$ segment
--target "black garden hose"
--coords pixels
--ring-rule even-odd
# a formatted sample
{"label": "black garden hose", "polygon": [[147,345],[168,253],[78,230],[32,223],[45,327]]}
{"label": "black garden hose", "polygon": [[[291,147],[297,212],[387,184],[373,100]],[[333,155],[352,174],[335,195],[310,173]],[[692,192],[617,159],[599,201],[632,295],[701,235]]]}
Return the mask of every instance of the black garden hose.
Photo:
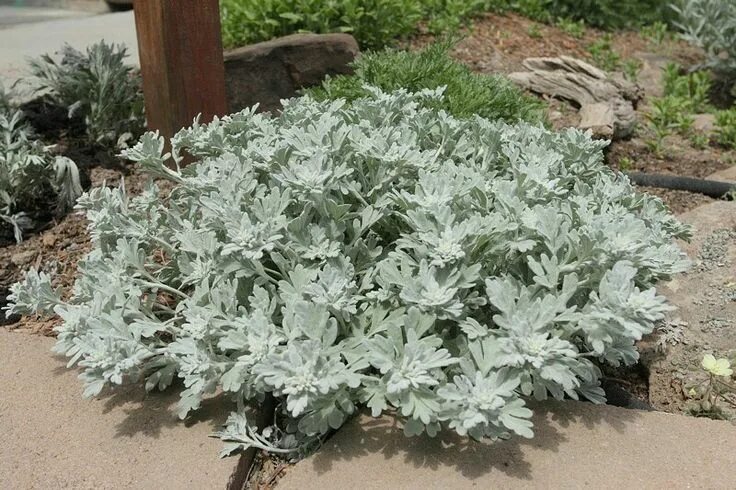
{"label": "black garden hose", "polygon": [[651,174],[636,172],[627,172],[625,173],[634,184],[641,186],[654,187],[686,191],[703,194],[718,199],[725,198],[730,200],[734,200],[734,190],[736,190],[736,184],[725,182],[671,175],[657,174]]}

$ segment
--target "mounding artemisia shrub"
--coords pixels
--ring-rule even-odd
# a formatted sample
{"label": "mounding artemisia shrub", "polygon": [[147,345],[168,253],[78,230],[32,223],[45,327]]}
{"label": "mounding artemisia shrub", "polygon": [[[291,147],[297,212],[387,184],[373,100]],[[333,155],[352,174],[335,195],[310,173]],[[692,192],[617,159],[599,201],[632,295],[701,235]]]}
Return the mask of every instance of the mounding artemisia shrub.
{"label": "mounding artemisia shrub", "polygon": [[[249,110],[180,131],[171,141],[173,157],[164,153],[164,139],[149,133],[126,154],[154,176],[176,184],[166,200],[160,200],[153,184],[141,195],[129,198],[122,189],[94,188],[77,205],[87,213],[94,248],[79,267],[79,275],[69,300],[60,300],[47,275],[33,271],[12,289],[12,313],[55,312],[62,318],[55,350],[83,369],[85,396],[95,396],[106,386],[142,382],[148,390],[168,388],[177,377],[183,379],[179,412],[182,418],[199,408],[203,398],[220,394],[233,399],[233,412],[220,435],[226,442],[225,454],[250,446],[291,453],[341,426],[361,406],[376,416],[387,412],[401,418],[406,435],[435,434],[443,428],[477,439],[534,436],[528,399],[567,398],[605,401],[599,382],[601,364],[632,364],[639,358],[634,345],[670,308],[653,285],[687,268],[687,262],[672,240],[689,236],[658,198],[635,192],[627,178],[603,165],[604,143],[574,129],[558,133],[526,123],[511,125],[478,117],[458,119],[439,109],[441,90],[384,93],[374,88],[351,103],[300,98],[288,101],[279,115],[258,114]],[[272,396],[277,408],[273,426],[258,434],[244,408]],[[185,168],[175,166],[183,149],[197,161]]]}
{"label": "mounding artemisia shrub", "polygon": [[727,98],[731,104],[736,96],[736,3],[731,0],[679,0],[672,6],[678,15],[676,24],[681,31],[684,39],[704,50],[706,55],[706,61],[700,66],[711,69],[725,92],[731,92]]}
{"label": "mounding artemisia shrub", "polygon": [[135,141],[143,132],[145,121],[141,78],[137,68],[125,63],[128,54],[125,45],[108,44],[102,41],[88,46],[83,52],[65,44],[55,58],[47,53],[29,62],[37,94],[46,102],[67,112],[68,125],[72,125],[75,119],[83,123],[86,145],[99,145],[110,148],[123,148]]}
{"label": "mounding artemisia shrub", "polygon": [[444,97],[440,99],[429,99],[425,101],[460,119],[477,115],[493,120],[538,122],[544,120],[544,104],[534,97],[525,94],[516,86],[502,75],[487,75],[474,73],[465,65],[451,58],[449,51],[453,45],[451,39],[434,43],[419,51],[388,50],[365,53],[353,63],[354,74],[329,78],[320,86],[309,89],[305,92],[318,100],[331,99],[345,99],[349,101],[365,97],[371,92],[367,86],[377,87],[388,92],[404,88],[411,92],[444,87]]}

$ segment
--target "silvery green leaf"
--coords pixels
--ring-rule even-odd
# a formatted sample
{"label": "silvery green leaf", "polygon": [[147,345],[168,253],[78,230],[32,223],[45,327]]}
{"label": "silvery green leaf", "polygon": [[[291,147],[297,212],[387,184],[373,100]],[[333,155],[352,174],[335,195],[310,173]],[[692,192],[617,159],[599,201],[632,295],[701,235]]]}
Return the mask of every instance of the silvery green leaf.
{"label": "silvery green leaf", "polygon": [[[457,119],[421,101],[441,96],[441,91],[385,93],[369,87],[363,100],[318,102],[308,97],[288,100],[279,114],[262,114],[250,109],[183,129],[172,141],[172,155],[164,155],[164,140],[150,133],[125,153],[153,175],[172,181],[166,200],[152,187],[133,197],[125,189],[95,188],[79,198],[77,207],[86,211],[94,249],[80,262],[72,296],[62,302],[49,285],[54,278],[31,271],[23,284],[14,286],[16,312],[52,308],[61,318],[56,349],[81,367],[89,395],[117,383],[145,382],[148,389],[168,387],[176,376],[182,380],[180,415],[187,416],[215,393],[227,398],[238,408],[221,434],[229,451],[251,447],[288,453],[315,443],[363,405],[375,416],[390,411],[402,418],[407,435],[450,429],[476,439],[532,436],[531,412],[522,398],[603,400],[598,363],[627,364],[638,359],[635,344],[670,308],[654,289],[656,283],[688,267],[674,240],[689,235],[657,199],[637,194],[628,180],[603,165],[604,144],[574,129],[557,132],[523,123],[510,125],[480,118]],[[250,426],[241,409],[274,398],[278,425],[260,433]],[[186,152],[196,160],[184,169],[171,170],[164,164]],[[27,166],[45,165],[40,148],[34,148],[24,160]],[[13,145],[23,140],[17,118],[12,120]]]}

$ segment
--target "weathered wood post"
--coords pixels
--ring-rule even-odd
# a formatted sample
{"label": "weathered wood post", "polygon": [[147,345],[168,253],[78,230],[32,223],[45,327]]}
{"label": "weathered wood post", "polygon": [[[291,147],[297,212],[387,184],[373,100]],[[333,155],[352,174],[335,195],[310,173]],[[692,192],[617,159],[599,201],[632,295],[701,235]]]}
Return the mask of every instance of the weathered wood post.
{"label": "weathered wood post", "polygon": [[170,137],[181,128],[190,125],[194,117],[201,113],[203,122],[208,122],[216,115],[224,115],[227,111],[224,66],[218,0],[134,0],[134,9],[147,118],[149,129],[158,130],[164,137]]}

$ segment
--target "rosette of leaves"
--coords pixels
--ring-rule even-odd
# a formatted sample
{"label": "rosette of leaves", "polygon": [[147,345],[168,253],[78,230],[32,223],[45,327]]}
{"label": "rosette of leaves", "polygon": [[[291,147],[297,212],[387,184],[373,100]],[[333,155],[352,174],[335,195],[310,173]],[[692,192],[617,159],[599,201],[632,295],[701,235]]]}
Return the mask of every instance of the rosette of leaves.
{"label": "rosette of leaves", "polygon": [[47,97],[52,103],[65,109],[69,118],[79,118],[84,121],[87,139],[91,142],[109,146],[124,147],[142,133],[145,121],[143,99],[140,75],[134,67],[125,64],[125,59],[128,55],[124,45],[108,44],[102,41],[88,47],[84,53],[66,44],[59,53],[59,61],[47,54],[30,61],[30,68],[39,94]]}
{"label": "rosette of leaves", "polygon": [[13,108],[8,99],[6,109],[0,108],[0,243],[12,238],[20,243],[24,231],[35,226],[37,218],[49,216],[54,207],[57,214],[71,208],[82,192],[79,172],[74,162],[68,158],[52,155],[49,148],[40,141],[33,138],[32,128],[24,121],[23,112]]}
{"label": "rosette of leaves", "polygon": [[[176,184],[165,202],[158,199],[156,185],[132,199],[122,189],[95,188],[80,198],[79,207],[86,210],[95,247],[81,264],[72,297],[62,302],[46,275],[33,271],[11,289],[11,313],[54,312],[61,316],[56,349],[82,368],[86,396],[96,396],[105,386],[142,381],[148,390],[168,388],[176,377],[184,381],[178,413],[185,418],[206,398],[220,393],[233,399],[233,413],[220,435],[227,443],[225,454],[248,446],[290,452],[341,426],[361,406],[376,416],[389,412],[403,419],[406,434],[435,433],[445,427],[477,439],[533,435],[527,399],[582,398],[603,403],[599,365],[633,364],[638,356],[634,345],[670,308],[653,285],[688,266],[673,240],[689,235],[656,197],[636,193],[626,178],[603,165],[603,143],[573,129],[558,133],[524,123],[509,125],[480,118],[456,119],[426,102],[441,99],[441,90],[385,93],[369,87],[367,98],[321,102],[308,97],[286,101],[282,112],[274,116],[249,110],[180,131],[171,141],[172,154],[164,154],[164,139],[150,133],[125,154],[154,176]],[[260,434],[249,422],[243,408],[273,396],[277,409],[273,427]],[[183,149],[197,162],[178,169]]]}

